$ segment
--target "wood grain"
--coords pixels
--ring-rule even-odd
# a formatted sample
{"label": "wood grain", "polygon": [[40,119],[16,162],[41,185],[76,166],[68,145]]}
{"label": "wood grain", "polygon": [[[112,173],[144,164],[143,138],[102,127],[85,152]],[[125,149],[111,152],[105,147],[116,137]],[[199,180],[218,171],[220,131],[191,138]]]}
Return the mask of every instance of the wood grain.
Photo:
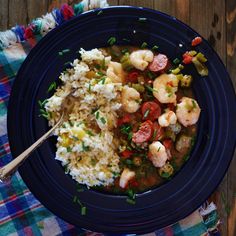
{"label": "wood grain", "polygon": [[154,4],[153,6],[153,0],[146,1],[140,0],[119,0],[119,5],[124,5],[137,6],[151,8],[153,8]]}
{"label": "wood grain", "polygon": [[4,0],[0,0],[0,4],[1,8],[0,13],[0,30],[3,29],[1,30],[6,30],[8,27],[8,23],[9,17],[8,12],[9,14],[8,9],[8,1]]}
{"label": "wood grain", "polygon": [[28,20],[28,15],[27,0],[8,0],[9,4],[9,22],[8,27],[12,27],[16,25],[16,24],[25,25],[27,24]]}
{"label": "wood grain", "polygon": [[[197,1],[190,1],[190,9],[192,10],[190,16],[190,26],[192,27],[210,42],[210,43],[220,56],[225,65],[226,63],[226,33],[225,10],[225,1],[211,0],[206,1],[204,0],[199,0]],[[215,202],[218,208],[219,215],[222,222],[221,226],[221,231],[222,235],[227,235],[228,226],[227,203],[228,194],[227,190],[228,180],[228,176],[226,175],[215,194],[216,194],[215,198]]]}
{"label": "wood grain", "polygon": [[33,0],[27,0],[28,17],[28,22],[26,23],[28,23],[38,16],[39,17],[43,15],[44,14],[46,14],[48,7],[48,0],[37,0],[31,1]]}
{"label": "wood grain", "polygon": [[118,5],[118,2],[120,1],[116,0],[108,0],[108,4],[112,6]]}
{"label": "wood grain", "polygon": [[154,7],[155,9],[166,13],[170,15],[174,16],[185,23],[189,24],[189,0],[160,0],[156,1],[154,0]]}
{"label": "wood grain", "polygon": [[[226,0],[226,26],[227,32],[226,36],[227,40],[227,49],[226,60],[227,68],[232,79],[233,80],[234,88],[236,88],[236,1],[234,0]],[[236,173],[235,169],[236,163],[236,152],[229,168],[228,173],[228,183],[227,188],[228,192],[227,201],[229,206],[228,225],[228,236],[235,236],[236,234]]]}

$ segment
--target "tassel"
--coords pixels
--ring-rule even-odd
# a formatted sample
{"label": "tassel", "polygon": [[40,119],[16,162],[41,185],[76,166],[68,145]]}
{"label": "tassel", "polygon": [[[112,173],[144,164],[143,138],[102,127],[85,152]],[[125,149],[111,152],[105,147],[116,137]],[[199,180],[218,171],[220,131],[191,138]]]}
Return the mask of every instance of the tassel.
{"label": "tassel", "polygon": [[9,47],[11,45],[15,44],[17,42],[17,38],[15,33],[12,31],[10,30],[8,30],[4,32],[0,32],[0,48],[3,49]]}
{"label": "tassel", "polygon": [[65,20],[68,20],[74,16],[74,11],[72,7],[67,4],[63,4],[61,8],[62,15],[63,15]]}

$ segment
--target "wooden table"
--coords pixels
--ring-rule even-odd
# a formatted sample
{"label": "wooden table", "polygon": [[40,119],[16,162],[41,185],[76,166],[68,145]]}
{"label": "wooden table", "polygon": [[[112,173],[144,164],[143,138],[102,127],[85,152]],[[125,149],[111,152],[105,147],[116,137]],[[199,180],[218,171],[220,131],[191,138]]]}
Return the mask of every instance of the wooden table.
{"label": "wooden table", "polygon": [[[229,71],[235,87],[236,87],[236,0],[109,0],[110,5],[125,5],[140,6],[157,9],[176,17],[189,25],[207,39],[218,53]],[[31,20],[51,10],[55,7],[59,7],[63,3],[67,2],[71,4],[79,2],[80,1],[62,0],[0,0],[0,30],[4,30],[17,24],[26,24]],[[212,199],[217,203],[218,209],[222,223],[221,230],[223,236],[236,236],[236,230],[236,158],[235,156],[226,175],[220,186],[212,196]]]}

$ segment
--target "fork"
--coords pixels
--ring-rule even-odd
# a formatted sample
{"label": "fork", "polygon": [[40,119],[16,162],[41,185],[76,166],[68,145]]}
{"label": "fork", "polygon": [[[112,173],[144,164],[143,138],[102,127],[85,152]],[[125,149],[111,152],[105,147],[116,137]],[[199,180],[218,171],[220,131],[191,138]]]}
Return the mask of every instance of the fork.
{"label": "fork", "polygon": [[44,142],[52,133],[64,120],[64,116],[65,114],[64,109],[65,105],[65,101],[68,97],[72,95],[75,90],[74,88],[66,97],[61,106],[62,114],[58,122],[46,133],[28,148],[18,156],[9,163],[4,166],[1,168],[0,169],[0,182],[3,182],[9,179],[17,170],[20,165],[28,158],[30,154]]}

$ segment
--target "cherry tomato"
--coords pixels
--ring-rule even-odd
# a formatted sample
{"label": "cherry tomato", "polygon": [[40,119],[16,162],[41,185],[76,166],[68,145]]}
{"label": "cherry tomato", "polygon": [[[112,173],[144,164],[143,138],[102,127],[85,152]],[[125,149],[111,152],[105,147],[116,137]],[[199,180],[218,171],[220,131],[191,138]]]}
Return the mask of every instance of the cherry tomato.
{"label": "cherry tomato", "polygon": [[192,63],[193,56],[192,56],[187,52],[183,54],[183,62],[184,64],[188,64]]}
{"label": "cherry tomato", "polygon": [[166,68],[168,64],[168,59],[166,55],[162,54],[159,54],[155,56],[154,57],[153,61],[149,64],[148,69],[153,72],[155,72],[164,71]]}
{"label": "cherry tomato", "polygon": [[131,157],[134,152],[129,150],[125,150],[122,152],[121,153],[122,158],[126,159]]}
{"label": "cherry tomato", "polygon": [[131,114],[125,114],[124,116],[118,119],[117,124],[119,126],[120,126],[126,123],[130,123],[132,121],[132,117]]}
{"label": "cherry tomato", "polygon": [[140,127],[138,131],[137,132],[133,134],[132,141],[135,143],[139,144],[145,142],[146,142],[151,139],[153,132],[153,125],[152,121],[148,120],[144,122],[143,122]]}
{"label": "cherry tomato", "polygon": [[191,44],[192,46],[196,46],[200,44],[202,42],[202,38],[200,37],[196,37],[192,40]]}
{"label": "cherry tomato", "polygon": [[144,102],[141,108],[141,111],[143,116],[143,120],[149,120],[153,121],[157,119],[161,114],[161,108],[159,104],[155,102],[151,101],[147,101],[149,102]]}
{"label": "cherry tomato", "polygon": [[128,74],[126,78],[127,82],[135,83],[139,82],[138,81],[139,72],[135,71],[131,72]]}
{"label": "cherry tomato", "polygon": [[131,187],[138,187],[139,185],[139,184],[136,179],[134,179],[130,180],[130,183],[129,183]]}
{"label": "cherry tomato", "polygon": [[154,122],[153,125],[153,133],[152,140],[154,141],[158,141],[164,134],[164,129],[157,123],[159,122]]}
{"label": "cherry tomato", "polygon": [[163,145],[164,145],[166,149],[170,149],[172,147],[173,143],[174,142],[170,139],[167,139],[163,141]]}

